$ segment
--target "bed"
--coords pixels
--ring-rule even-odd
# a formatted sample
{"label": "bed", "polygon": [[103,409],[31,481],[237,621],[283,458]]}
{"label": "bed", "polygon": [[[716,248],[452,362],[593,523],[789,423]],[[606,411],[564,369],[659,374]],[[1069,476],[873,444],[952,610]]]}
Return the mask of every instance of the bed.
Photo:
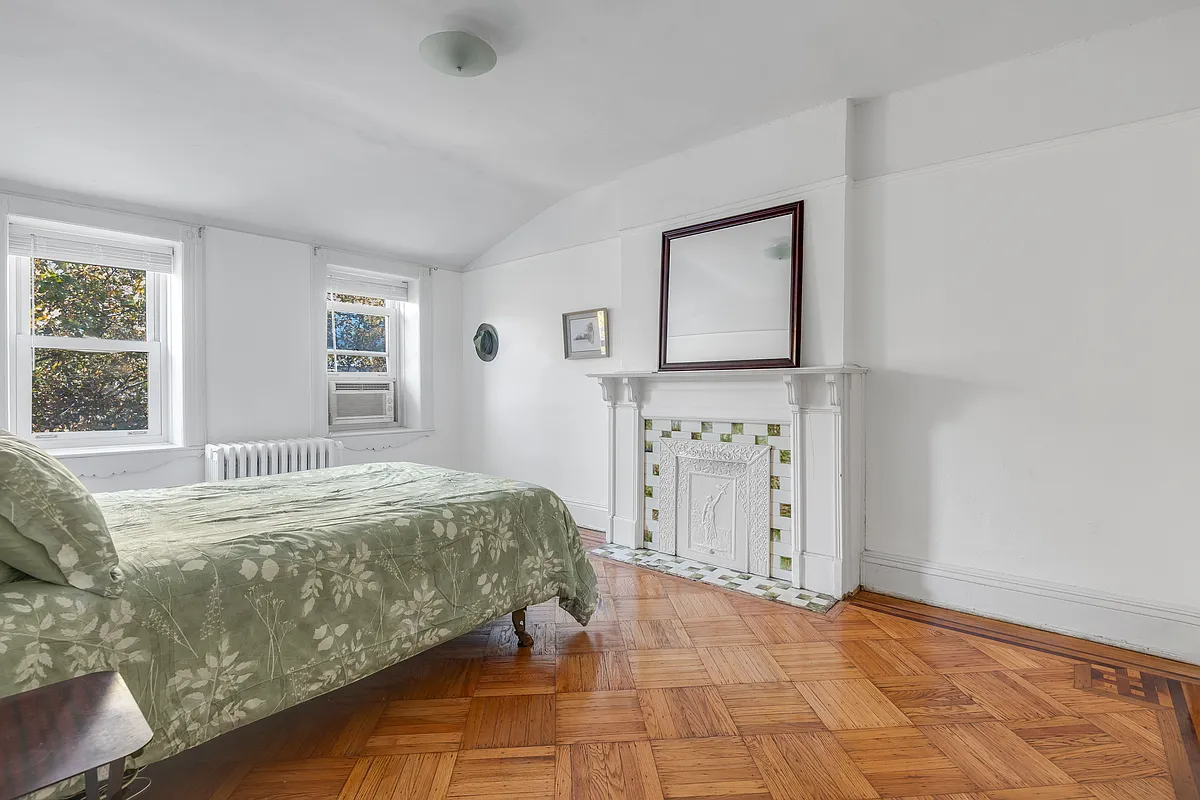
{"label": "bed", "polygon": [[596,580],[569,512],[554,492],[529,484],[415,464],[387,462],[175,488],[95,495],[116,547],[124,580],[121,595],[111,599],[70,587],[28,579],[0,585],[0,697],[87,672],[116,668],[128,684],[156,735],[137,764],[155,762],[228,731],[344,685],[524,607],[558,597],[561,608],[585,625],[597,603]]}

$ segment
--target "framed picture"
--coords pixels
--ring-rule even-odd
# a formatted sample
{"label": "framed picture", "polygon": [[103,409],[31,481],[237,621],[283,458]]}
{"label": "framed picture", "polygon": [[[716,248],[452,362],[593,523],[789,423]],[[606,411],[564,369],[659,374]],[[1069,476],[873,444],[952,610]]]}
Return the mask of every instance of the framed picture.
{"label": "framed picture", "polygon": [[564,356],[568,359],[601,358],[609,356],[607,308],[599,308],[563,314]]}

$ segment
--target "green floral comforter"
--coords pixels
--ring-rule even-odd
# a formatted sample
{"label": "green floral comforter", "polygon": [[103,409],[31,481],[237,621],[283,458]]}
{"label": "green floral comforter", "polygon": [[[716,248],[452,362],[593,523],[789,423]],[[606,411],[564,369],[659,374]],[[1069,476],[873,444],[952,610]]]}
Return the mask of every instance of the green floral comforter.
{"label": "green floral comforter", "polygon": [[96,670],[119,669],[156,733],[139,764],[157,761],[224,732],[356,680],[510,612],[557,596],[566,611],[584,624],[596,608],[596,583],[569,513],[555,493],[533,485],[421,465],[387,463],[166,489],[96,495],[111,531],[126,579],[122,596],[112,599],[34,580],[0,585],[0,697]]}

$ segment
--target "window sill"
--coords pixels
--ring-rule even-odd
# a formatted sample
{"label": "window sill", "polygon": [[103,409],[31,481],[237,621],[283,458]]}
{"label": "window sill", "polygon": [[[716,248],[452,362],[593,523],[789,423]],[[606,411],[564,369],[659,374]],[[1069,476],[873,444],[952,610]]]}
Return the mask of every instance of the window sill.
{"label": "window sill", "polygon": [[69,458],[73,459],[133,455],[147,455],[162,454],[183,457],[203,457],[204,448],[200,446],[184,446],[167,443],[158,444],[108,445],[77,447],[43,448],[50,454],[58,458]]}
{"label": "window sill", "polygon": [[339,430],[332,430],[328,433],[329,437],[343,442],[345,449],[352,451],[369,451],[402,447],[420,439],[429,437],[435,433],[434,429],[393,427],[380,427],[382,428]]}

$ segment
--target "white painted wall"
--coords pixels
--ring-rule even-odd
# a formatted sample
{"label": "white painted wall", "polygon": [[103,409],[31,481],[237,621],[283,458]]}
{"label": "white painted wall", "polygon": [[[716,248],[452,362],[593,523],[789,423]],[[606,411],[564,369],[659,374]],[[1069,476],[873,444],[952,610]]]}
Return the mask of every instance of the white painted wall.
{"label": "white painted wall", "polygon": [[[551,488],[566,500],[579,524],[600,530],[606,526],[609,502],[607,484],[608,421],[596,384],[584,375],[619,363],[619,350],[610,336],[610,358],[567,361],[562,354],[561,314],[596,307],[610,308],[610,326],[622,327],[618,186],[608,182],[582,191],[557,203],[484,253],[462,274],[462,423],[464,468],[532,482]],[[472,336],[483,321],[497,326],[501,348],[495,361],[483,364],[474,353]]]}
{"label": "white painted wall", "polygon": [[543,254],[615,238],[620,227],[619,185],[615,181],[591,187],[571,195],[552,206],[496,244],[468,266],[468,271],[519,260],[532,255]]}
{"label": "white painted wall", "polygon": [[[1181,502],[1200,481],[1200,430],[1193,413],[1200,404],[1200,374],[1179,366],[1194,362],[1200,326],[1195,310],[1200,291],[1200,242],[1194,231],[1200,212],[1200,114],[1184,121],[1097,136],[1047,149],[862,186],[858,198],[862,251],[862,362],[872,370],[869,396],[870,548],[1178,602],[1197,601],[1194,566],[1200,562],[1200,547]],[[1134,532],[1141,551],[1150,535],[1171,558],[1128,558]]]}
{"label": "white painted wall", "polygon": [[[209,227],[204,230],[204,271],[205,311],[203,326],[206,373],[206,440],[210,442],[314,436],[312,344],[316,339],[312,314],[314,293],[323,295],[324,287],[313,285],[310,244]],[[462,275],[441,269],[433,276],[433,433],[416,436],[402,433],[344,436],[344,464],[377,461],[414,461],[452,467],[461,466],[462,362]],[[202,447],[161,452],[69,456],[62,459],[94,492],[170,486],[196,482],[203,479]],[[88,198],[89,207],[103,208],[104,202]]]}
{"label": "white painted wall", "polygon": [[853,129],[855,178],[867,178],[989,153],[1200,108],[1200,45],[1200,10],[1175,14],[1019,59],[998,64],[874,100],[858,107]]}
{"label": "white painted wall", "polygon": [[311,341],[311,283],[308,267],[312,248],[302,243],[212,228],[205,230],[205,246],[208,436],[213,442],[297,436],[309,431],[312,417]]}
{"label": "white painted wall", "polygon": [[[466,273],[463,279],[463,332],[464,348],[463,413],[464,457],[468,469],[532,482],[549,487],[566,499],[582,523],[596,525],[607,516],[607,413],[595,383],[584,375],[608,366],[612,359],[566,360],[563,355],[561,314],[600,306],[612,309],[610,324],[620,326],[623,322],[620,301],[619,241],[610,239]],[[470,340],[481,321],[495,325],[501,344],[496,359],[486,364],[477,358]]]}
{"label": "white painted wall", "polygon": [[1192,12],[867,103],[856,114],[857,162],[867,179],[855,184],[853,230],[855,250],[850,358],[867,367],[867,522],[865,584],[931,601],[1200,660],[1200,552],[1191,500],[1200,481],[1199,374],[1196,369],[1200,249],[1200,90],[1190,76],[1200,74],[1200,14]]}
{"label": "white painted wall", "polygon": [[[618,181],[581,192],[554,206],[490,250],[464,276],[464,338],[467,349],[477,324],[486,321],[498,326],[502,353],[493,363],[483,364],[470,352],[464,371],[466,463],[471,468],[540,482],[584,503],[607,505],[605,474],[606,424],[598,388],[583,373],[619,369],[656,368],[661,232],[700,218],[727,215],[749,207],[805,199],[805,325],[801,359],[806,363],[841,363],[845,219],[846,102],[807,111],[643,166],[622,175]],[[561,313],[604,305],[611,309],[613,355],[610,359],[567,362],[562,358]],[[746,412],[744,407],[724,410],[726,417]],[[569,461],[549,454],[559,450],[570,452]]]}

